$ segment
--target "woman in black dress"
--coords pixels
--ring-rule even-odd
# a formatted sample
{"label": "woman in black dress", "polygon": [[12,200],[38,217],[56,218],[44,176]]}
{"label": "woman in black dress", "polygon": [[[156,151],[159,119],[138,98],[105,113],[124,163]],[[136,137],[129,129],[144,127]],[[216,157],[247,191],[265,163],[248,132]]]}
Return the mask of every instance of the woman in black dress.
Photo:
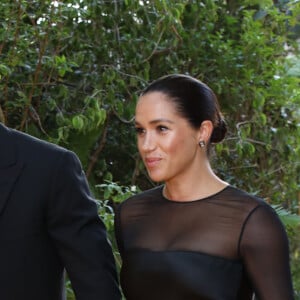
{"label": "woman in black dress", "polygon": [[128,199],[119,206],[116,215],[116,236],[123,263],[121,271],[121,283],[126,300],[252,300],[254,293],[259,300],[294,300],[289,261],[288,239],[283,226],[273,209],[261,199],[230,185],[216,176],[211,168],[208,155],[210,144],[220,142],[225,136],[226,126],[215,95],[208,86],[192,77],[177,74],[166,76],[155,81],[142,92],[137,104],[135,117],[138,149],[151,179],[164,184],[141,193]]}

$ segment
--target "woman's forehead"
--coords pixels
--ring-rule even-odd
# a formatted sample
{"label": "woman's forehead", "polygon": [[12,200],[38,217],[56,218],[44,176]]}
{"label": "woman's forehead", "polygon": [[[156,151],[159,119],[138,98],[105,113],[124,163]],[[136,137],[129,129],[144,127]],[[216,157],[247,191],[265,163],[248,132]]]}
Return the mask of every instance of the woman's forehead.
{"label": "woman's forehead", "polygon": [[177,114],[176,109],[174,102],[172,102],[168,96],[160,92],[152,92],[144,95],[140,97],[137,103],[136,108],[136,115],[145,113],[149,114],[151,113],[160,115],[161,114],[163,115],[168,114],[166,115],[173,114]]}

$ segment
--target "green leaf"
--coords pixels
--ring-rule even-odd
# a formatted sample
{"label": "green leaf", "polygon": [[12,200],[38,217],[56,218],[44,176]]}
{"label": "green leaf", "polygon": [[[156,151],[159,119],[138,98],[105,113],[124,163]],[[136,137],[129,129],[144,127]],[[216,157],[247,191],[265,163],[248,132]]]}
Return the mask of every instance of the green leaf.
{"label": "green leaf", "polygon": [[73,117],[72,120],[72,124],[75,129],[79,130],[79,131],[83,129],[85,121],[84,123],[84,119],[82,115],[77,115]]}
{"label": "green leaf", "polygon": [[7,76],[11,74],[11,69],[7,66],[3,64],[0,64],[0,75],[5,76]]}

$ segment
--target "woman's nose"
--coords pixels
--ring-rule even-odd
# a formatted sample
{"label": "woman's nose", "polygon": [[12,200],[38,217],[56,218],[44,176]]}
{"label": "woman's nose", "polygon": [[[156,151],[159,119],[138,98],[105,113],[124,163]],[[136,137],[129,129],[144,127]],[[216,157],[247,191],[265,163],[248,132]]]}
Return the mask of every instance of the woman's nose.
{"label": "woman's nose", "polygon": [[141,139],[139,144],[141,148],[141,150],[146,151],[148,152],[153,150],[154,148],[155,150],[155,139],[151,133],[147,132]]}

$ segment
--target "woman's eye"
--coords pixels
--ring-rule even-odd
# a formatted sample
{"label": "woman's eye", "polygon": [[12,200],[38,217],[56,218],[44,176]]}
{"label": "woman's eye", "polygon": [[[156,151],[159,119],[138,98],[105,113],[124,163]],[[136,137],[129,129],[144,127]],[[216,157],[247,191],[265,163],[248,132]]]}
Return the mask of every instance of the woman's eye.
{"label": "woman's eye", "polygon": [[165,126],[161,125],[157,127],[158,131],[163,132],[167,131],[169,129]]}
{"label": "woman's eye", "polygon": [[145,130],[144,129],[139,127],[135,127],[135,130],[137,134],[141,134],[144,133]]}

